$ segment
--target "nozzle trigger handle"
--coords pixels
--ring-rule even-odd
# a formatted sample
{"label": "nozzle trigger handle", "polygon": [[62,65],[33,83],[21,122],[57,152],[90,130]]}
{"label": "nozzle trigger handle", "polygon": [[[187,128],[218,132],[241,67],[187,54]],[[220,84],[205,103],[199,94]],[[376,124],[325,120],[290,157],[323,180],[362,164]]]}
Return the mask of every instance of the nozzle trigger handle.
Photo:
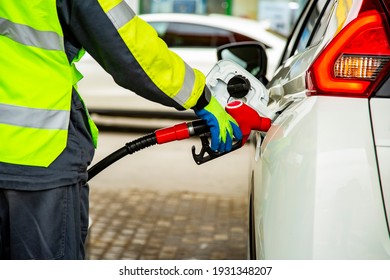
{"label": "nozzle trigger handle", "polygon": [[214,151],[211,149],[208,135],[204,134],[199,136],[200,137],[202,145],[200,152],[197,154],[195,151],[195,146],[192,146],[192,153],[194,161],[199,165],[219,157],[238,149],[243,146],[242,145],[242,140],[236,142],[232,145],[232,149],[230,151],[226,152],[218,152]]}

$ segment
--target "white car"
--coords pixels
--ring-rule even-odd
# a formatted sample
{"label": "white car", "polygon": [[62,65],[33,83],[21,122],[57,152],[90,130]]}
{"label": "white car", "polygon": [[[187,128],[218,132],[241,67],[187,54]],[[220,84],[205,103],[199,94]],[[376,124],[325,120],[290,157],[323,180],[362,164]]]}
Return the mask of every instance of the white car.
{"label": "white car", "polygon": [[289,39],[279,68],[267,86],[270,101],[268,107],[275,115],[271,129],[265,133],[255,133],[255,139],[252,143],[253,153],[250,177],[249,239],[250,257],[256,259],[390,259],[390,10],[390,2],[386,0],[354,0],[349,2],[332,0],[308,1]]}
{"label": "white car", "polygon": [[[286,39],[267,31],[267,25],[258,21],[221,15],[170,14],[145,14],[139,16],[154,27],[160,36],[172,50],[181,56],[189,65],[202,71],[206,76],[217,61],[216,48],[221,45],[234,42],[249,41],[258,41],[265,45],[268,56],[270,57],[267,74],[271,76],[283,51]],[[175,116],[185,113],[147,100],[117,85],[109,74],[104,71],[90,55],[86,54],[81,61],[77,63],[77,67],[85,77],[79,82],[79,91],[91,113],[96,112],[106,114],[113,113],[134,116],[160,115],[161,112]]]}

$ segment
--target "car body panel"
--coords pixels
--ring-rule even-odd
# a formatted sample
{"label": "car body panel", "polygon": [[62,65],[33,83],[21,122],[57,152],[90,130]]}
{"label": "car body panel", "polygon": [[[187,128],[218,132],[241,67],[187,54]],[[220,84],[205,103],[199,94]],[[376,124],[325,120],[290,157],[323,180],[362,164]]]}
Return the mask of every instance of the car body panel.
{"label": "car body panel", "polygon": [[[361,257],[368,259],[390,258],[390,244],[378,178],[375,151],[371,135],[362,133],[371,129],[367,100],[337,100],[331,97],[313,97],[293,103],[274,123],[261,146],[261,155],[254,167],[257,171],[254,178],[255,191],[254,200],[262,202],[255,204],[255,216],[259,219],[256,232],[258,242],[256,248],[258,258],[273,259],[353,259]],[[305,134],[309,137],[298,137]],[[330,108],[333,113],[328,115]]]}
{"label": "car body panel", "polygon": [[[252,141],[252,149],[254,153],[251,164],[252,179],[249,196],[252,202],[250,212],[251,234],[253,258],[260,259],[390,259],[390,174],[390,92],[382,92],[381,98],[359,98],[310,94],[308,90],[307,72],[319,54],[340,31],[345,26],[355,18],[362,6],[363,0],[351,1],[347,6],[345,1],[324,1],[308,1],[308,5],[303,12],[304,17],[300,19],[291,35],[282,58],[282,63],[268,84],[270,99],[269,109],[275,113],[273,124],[267,133],[256,133],[256,141]],[[323,32],[311,37],[313,41],[302,39],[308,45],[300,47],[296,42],[300,40],[305,26],[310,20],[306,21],[305,16],[315,12],[325,17],[317,27]],[[323,9],[319,5],[326,3]],[[384,91],[388,90],[388,84]]]}
{"label": "car body panel", "polygon": [[[378,98],[373,98],[370,102],[370,106],[372,118],[373,131],[375,139],[377,157],[381,181],[382,190],[384,199],[384,203],[386,208],[388,223],[390,225],[390,172],[390,112],[390,99]],[[390,226],[389,229],[390,232]]]}

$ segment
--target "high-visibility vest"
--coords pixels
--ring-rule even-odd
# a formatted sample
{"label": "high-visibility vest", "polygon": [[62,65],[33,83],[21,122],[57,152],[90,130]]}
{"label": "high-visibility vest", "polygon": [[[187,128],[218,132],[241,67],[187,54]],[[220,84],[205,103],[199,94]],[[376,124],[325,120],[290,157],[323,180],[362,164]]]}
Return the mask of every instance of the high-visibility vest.
{"label": "high-visibility vest", "polygon": [[78,79],[75,67],[69,63],[65,51],[63,33],[57,14],[56,5],[56,0],[41,0],[37,1],[25,0],[12,1],[8,0],[0,0],[0,142],[0,162],[23,165],[47,167],[58,157],[65,148],[67,143],[72,90]]}

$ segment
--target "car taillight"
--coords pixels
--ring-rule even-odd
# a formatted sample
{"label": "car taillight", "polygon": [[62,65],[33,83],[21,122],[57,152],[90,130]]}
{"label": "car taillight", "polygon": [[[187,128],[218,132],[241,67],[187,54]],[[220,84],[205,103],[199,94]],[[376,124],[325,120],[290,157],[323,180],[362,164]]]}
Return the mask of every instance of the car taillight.
{"label": "car taillight", "polygon": [[362,13],[345,27],[328,45],[318,57],[308,71],[308,95],[312,95],[317,94],[367,97],[371,94],[380,78],[382,74],[386,72],[390,65],[390,46],[388,37],[386,33],[388,27],[387,23],[384,23],[380,14],[376,11],[368,11]]}

